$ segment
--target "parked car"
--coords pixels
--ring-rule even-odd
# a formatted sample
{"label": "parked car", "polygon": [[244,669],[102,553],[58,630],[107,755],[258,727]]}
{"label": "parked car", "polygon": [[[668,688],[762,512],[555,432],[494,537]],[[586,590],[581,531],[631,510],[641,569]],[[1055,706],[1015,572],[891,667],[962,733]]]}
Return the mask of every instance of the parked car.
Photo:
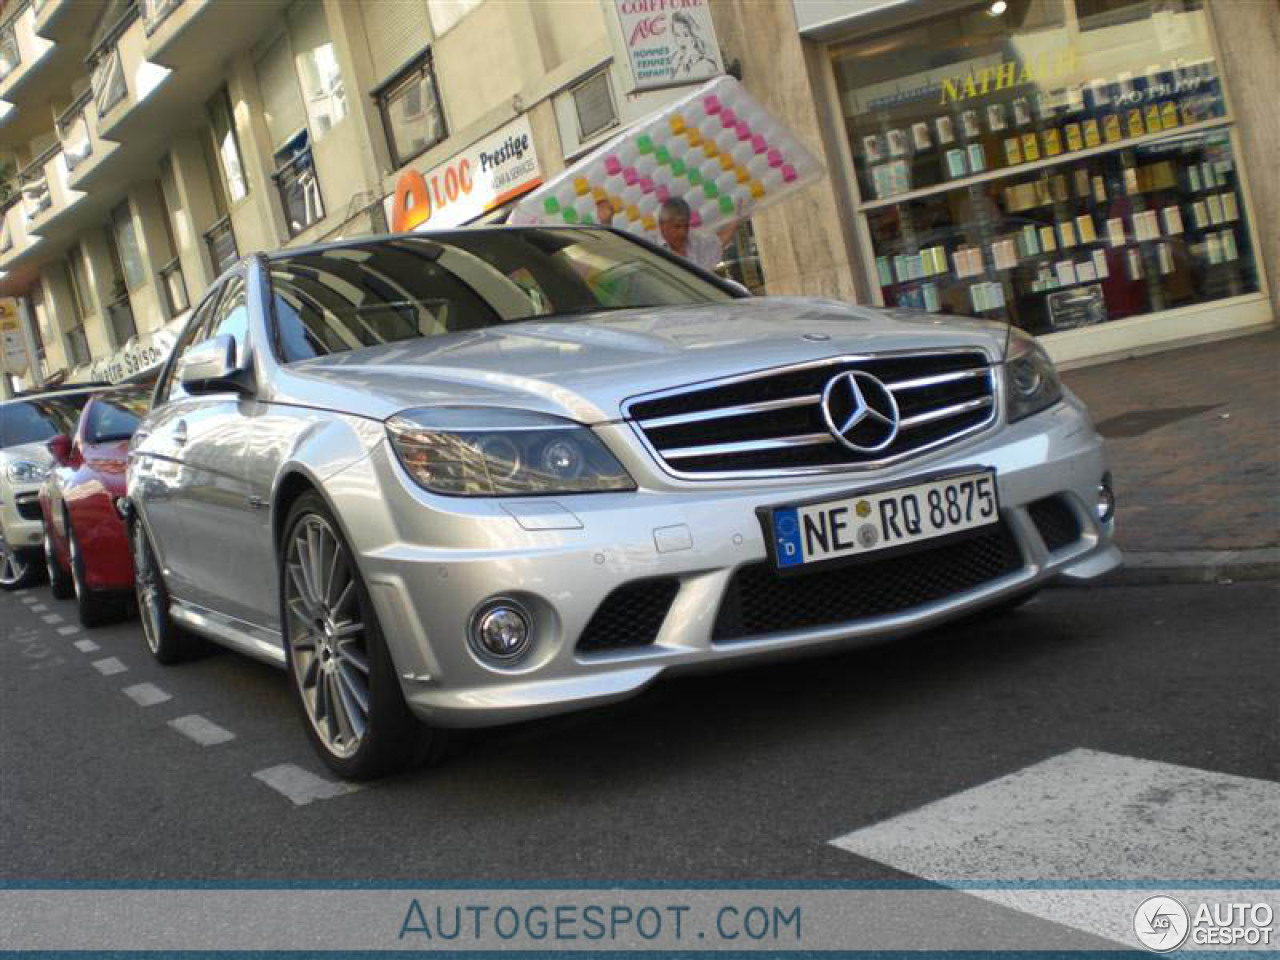
{"label": "parked car", "polygon": [[44,554],[52,592],[59,600],[75,596],[82,625],[93,627],[120,615],[135,586],[127,532],[116,502],[125,496],[128,443],[150,405],[151,387],[130,387],[101,392],[88,399],[73,433],[60,433],[47,442],[54,463],[38,495],[44,528]]}
{"label": "parked car", "polygon": [[73,430],[81,409],[93,388],[84,387],[25,395],[0,403],[0,589],[11,591],[30,585],[43,575],[42,548],[43,533],[38,493],[50,466],[50,454],[45,444],[53,436]]}
{"label": "parked car", "polygon": [[330,767],[344,777],[369,777],[438,755],[448,728],[499,724],[602,704],[639,693],[663,674],[881,640],[1024,597],[1055,577],[1092,578],[1116,566],[1110,485],[1101,444],[1081,403],[1061,385],[1044,350],[1007,326],[807,299],[756,299],[640,240],[600,228],[494,228],[347,241],[251,257],[227,274],[198,306],[159,378],[152,409],[131,443],[128,484],[138,596],[147,643],[162,663],[188,655],[195,635],[284,666],[311,740]]}

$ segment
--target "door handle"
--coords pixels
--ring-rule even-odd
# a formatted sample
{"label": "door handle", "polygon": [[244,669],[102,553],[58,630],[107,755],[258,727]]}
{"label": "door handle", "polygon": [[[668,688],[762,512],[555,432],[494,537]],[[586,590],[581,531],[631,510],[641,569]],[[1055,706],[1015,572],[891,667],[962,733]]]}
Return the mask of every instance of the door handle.
{"label": "door handle", "polygon": [[173,437],[173,442],[179,446],[185,445],[188,439],[186,420],[179,420],[175,426]]}

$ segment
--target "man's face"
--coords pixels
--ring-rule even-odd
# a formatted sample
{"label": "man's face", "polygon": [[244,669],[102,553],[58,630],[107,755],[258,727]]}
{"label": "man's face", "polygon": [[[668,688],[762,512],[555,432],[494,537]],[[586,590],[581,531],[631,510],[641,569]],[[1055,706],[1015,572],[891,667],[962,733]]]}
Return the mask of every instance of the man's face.
{"label": "man's face", "polygon": [[664,240],[669,247],[678,250],[685,249],[689,232],[689,219],[678,215],[668,215],[659,219],[659,230]]}

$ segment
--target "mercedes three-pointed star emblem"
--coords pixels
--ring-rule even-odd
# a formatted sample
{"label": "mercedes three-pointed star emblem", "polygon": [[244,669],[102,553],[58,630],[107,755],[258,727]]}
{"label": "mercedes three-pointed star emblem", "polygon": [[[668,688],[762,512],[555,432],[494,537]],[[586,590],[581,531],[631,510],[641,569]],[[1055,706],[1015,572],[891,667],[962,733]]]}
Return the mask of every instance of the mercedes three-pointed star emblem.
{"label": "mercedes three-pointed star emblem", "polygon": [[863,371],[846,371],[835,376],[827,384],[822,394],[821,408],[824,421],[835,439],[848,448],[858,453],[873,453],[884,450],[891,445],[898,435],[900,424],[899,410],[894,396],[879,378]]}

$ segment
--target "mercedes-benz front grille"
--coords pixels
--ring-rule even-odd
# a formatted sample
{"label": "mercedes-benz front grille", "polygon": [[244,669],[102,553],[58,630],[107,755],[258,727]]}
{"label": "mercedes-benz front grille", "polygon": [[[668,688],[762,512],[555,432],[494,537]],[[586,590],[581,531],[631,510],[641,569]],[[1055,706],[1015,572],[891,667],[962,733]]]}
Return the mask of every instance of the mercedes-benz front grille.
{"label": "mercedes-benz front grille", "polygon": [[[783,367],[631,398],[623,405],[624,416],[637,427],[651,449],[671,473],[693,480],[825,471],[882,465],[930,450],[976,432],[992,423],[996,415],[996,376],[986,354],[976,350],[842,357]],[[837,440],[823,411],[824,391],[840,374],[858,370],[878,380],[892,396],[897,409],[897,432],[883,447],[872,436],[877,417],[845,435],[857,445],[879,449],[856,449]],[[865,395],[876,389],[873,381],[858,379]],[[845,419],[850,409],[847,401],[838,414]]]}

